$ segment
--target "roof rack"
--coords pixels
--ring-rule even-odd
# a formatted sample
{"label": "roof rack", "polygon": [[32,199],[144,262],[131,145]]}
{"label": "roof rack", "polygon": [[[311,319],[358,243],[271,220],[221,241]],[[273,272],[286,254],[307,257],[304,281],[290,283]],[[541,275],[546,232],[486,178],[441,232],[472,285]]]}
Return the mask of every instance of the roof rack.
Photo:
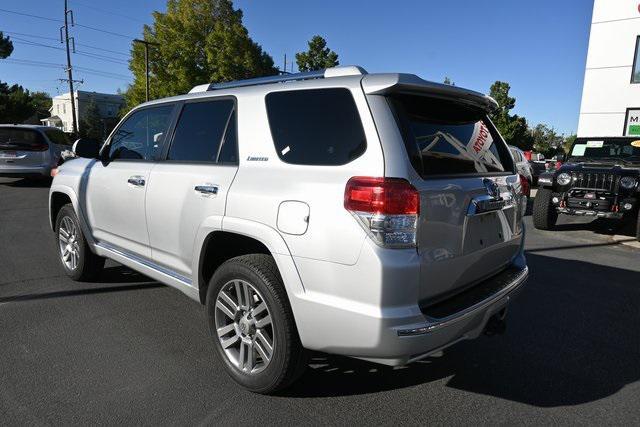
{"label": "roof rack", "polygon": [[208,91],[225,89],[259,85],[291,81],[296,81],[327,78],[332,77],[355,75],[363,75],[368,73],[362,67],[356,66],[343,66],[341,67],[335,67],[314,71],[255,78],[221,83],[214,83],[195,86],[189,93],[203,92]]}

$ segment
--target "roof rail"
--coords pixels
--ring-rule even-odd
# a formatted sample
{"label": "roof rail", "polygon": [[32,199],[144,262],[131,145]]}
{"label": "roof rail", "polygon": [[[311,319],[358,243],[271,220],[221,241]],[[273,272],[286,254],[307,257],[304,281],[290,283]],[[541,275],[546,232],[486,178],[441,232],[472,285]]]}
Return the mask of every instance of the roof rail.
{"label": "roof rail", "polygon": [[252,86],[274,83],[305,80],[326,78],[353,75],[363,75],[368,73],[362,67],[356,66],[345,66],[341,67],[335,67],[314,71],[263,77],[241,80],[219,83],[206,84],[195,86],[189,93],[201,92],[241,87]]}

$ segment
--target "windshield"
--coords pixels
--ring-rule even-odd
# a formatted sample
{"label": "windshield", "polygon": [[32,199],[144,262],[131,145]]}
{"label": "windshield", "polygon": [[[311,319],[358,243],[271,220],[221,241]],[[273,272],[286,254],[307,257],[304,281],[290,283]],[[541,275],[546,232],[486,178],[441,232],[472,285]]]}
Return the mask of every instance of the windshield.
{"label": "windshield", "polygon": [[598,138],[596,139],[578,139],[573,145],[569,155],[569,159],[575,161],[602,160],[625,160],[640,161],[640,140],[629,138]]}
{"label": "windshield", "polygon": [[402,128],[407,149],[414,167],[422,176],[497,173],[512,171],[512,161],[507,147],[483,111],[450,101],[414,95],[398,95],[391,98],[392,102]]}

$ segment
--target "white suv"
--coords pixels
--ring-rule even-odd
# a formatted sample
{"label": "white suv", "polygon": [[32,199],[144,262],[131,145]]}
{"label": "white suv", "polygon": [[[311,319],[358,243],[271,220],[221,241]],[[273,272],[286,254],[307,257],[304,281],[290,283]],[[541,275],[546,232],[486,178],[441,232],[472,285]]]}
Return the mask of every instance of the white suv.
{"label": "white suv", "polygon": [[359,67],[338,67],[322,71],[199,86],[186,95],[148,102],[129,112],[102,145],[81,139],[74,148],[79,158],[63,164],[50,190],[50,216],[65,272],[76,281],[96,278],[107,257],[179,290],[205,305],[216,352],[233,379],[255,392],[268,393],[288,386],[305,368],[307,349],[328,352],[395,366],[419,360],[454,343],[500,329],[510,300],[528,275],[523,250],[523,200],[519,179],[509,149],[486,115],[496,104],[491,98],[470,90],[428,82],[409,74],[368,74]]}

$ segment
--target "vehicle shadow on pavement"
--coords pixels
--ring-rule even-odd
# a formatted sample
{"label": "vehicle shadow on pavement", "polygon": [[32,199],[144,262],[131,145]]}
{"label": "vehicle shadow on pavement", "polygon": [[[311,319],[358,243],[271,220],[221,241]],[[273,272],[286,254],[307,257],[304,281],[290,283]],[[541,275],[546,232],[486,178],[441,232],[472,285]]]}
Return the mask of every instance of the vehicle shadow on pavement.
{"label": "vehicle shadow on pavement", "polygon": [[[107,267],[100,276],[100,282],[92,283],[87,283],[81,288],[24,294],[0,297],[0,304],[4,303],[34,300],[41,300],[83,295],[102,294],[165,287],[165,285],[155,281],[126,267],[117,265],[119,266]],[[113,286],[99,286],[111,283],[116,284]]]}
{"label": "vehicle shadow on pavement", "polygon": [[582,261],[561,259],[535,254],[527,254],[531,275],[527,286],[512,304],[506,334],[492,338],[482,337],[477,340],[458,344],[445,351],[442,357],[432,358],[398,369],[336,356],[317,355],[311,362],[310,368],[303,378],[285,393],[288,397],[313,397],[364,394],[415,386],[428,382],[443,381],[448,388],[481,394],[541,407],[575,405],[605,398],[640,379],[640,309],[640,272],[603,266]]}
{"label": "vehicle shadow on pavement", "polygon": [[52,180],[51,178],[42,178],[38,179],[20,179],[12,181],[0,181],[0,185],[6,185],[11,187],[22,188],[48,188],[51,186]]}

